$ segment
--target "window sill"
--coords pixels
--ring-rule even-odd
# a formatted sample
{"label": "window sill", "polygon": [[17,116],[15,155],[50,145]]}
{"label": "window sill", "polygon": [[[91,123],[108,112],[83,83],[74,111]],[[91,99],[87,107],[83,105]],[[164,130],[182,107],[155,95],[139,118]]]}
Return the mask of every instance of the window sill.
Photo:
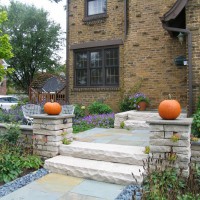
{"label": "window sill", "polygon": [[105,22],[105,21],[108,16],[107,14],[99,14],[101,15],[88,16],[83,19],[83,22],[86,24],[101,23]]}
{"label": "window sill", "polygon": [[114,87],[109,87],[105,88],[107,87],[91,88],[92,87],[88,88],[74,88],[70,91],[75,92],[88,92],[103,91],[118,91],[121,89],[119,87],[115,87],[113,86]]}

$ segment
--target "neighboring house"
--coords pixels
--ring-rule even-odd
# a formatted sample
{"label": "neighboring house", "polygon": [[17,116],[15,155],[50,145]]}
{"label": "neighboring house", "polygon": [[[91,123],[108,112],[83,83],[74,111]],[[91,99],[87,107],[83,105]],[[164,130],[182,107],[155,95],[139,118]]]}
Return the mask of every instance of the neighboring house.
{"label": "neighboring house", "polygon": [[[198,96],[200,96],[200,27],[200,4],[198,0],[152,0],[148,1],[128,0],[68,0],[68,26],[67,37],[68,41],[67,62],[67,96],[70,103],[80,103],[87,105],[96,100],[101,100],[110,105],[116,112],[119,108],[119,103],[124,97],[134,91],[136,87],[142,83],[139,91],[145,93],[151,99],[151,108],[157,108],[161,100],[166,99],[169,93],[180,102],[183,108],[188,107],[188,113],[190,116],[197,102]],[[174,63],[175,58],[181,58],[186,56],[188,61],[188,66],[178,66]],[[177,36],[184,40],[180,43]],[[184,37],[180,37],[183,33]]]}
{"label": "neighboring house", "polygon": [[29,96],[30,100],[30,102],[35,103],[44,104],[45,102],[53,100],[56,101],[60,102],[61,104],[65,104],[66,100],[66,94],[65,96],[66,88],[66,81],[65,77],[61,76],[59,76],[47,73],[41,73],[34,79],[30,86]]}
{"label": "neighboring house", "polygon": [[[7,87],[6,82],[7,84],[6,77],[1,81],[0,82],[0,95],[6,95],[7,91]],[[0,65],[2,65],[6,68],[9,66],[4,59],[0,59]]]}

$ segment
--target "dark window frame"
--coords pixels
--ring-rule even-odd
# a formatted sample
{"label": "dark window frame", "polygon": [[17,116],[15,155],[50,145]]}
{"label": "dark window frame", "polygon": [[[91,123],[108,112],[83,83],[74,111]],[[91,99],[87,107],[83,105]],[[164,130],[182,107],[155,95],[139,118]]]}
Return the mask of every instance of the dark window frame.
{"label": "dark window frame", "polygon": [[84,5],[85,9],[84,7],[85,13],[85,15],[83,21],[91,21],[100,19],[105,18],[107,18],[108,17],[107,12],[107,0],[106,1],[106,11],[103,13],[96,14],[92,15],[88,15],[88,1],[90,0],[85,0],[85,7]]}
{"label": "dark window frame", "polygon": [[[78,49],[74,50],[73,55],[74,53],[74,63],[73,67],[74,75],[74,88],[118,88],[120,83],[120,57],[119,52],[120,54],[119,47],[120,46],[108,46],[104,47],[92,48],[82,49]],[[103,84],[101,85],[92,85],[91,82],[91,76],[90,59],[90,52],[94,52],[95,51],[102,51],[102,62],[103,80]],[[105,63],[105,50],[107,50],[108,49],[113,49],[117,50],[118,58],[117,57],[118,66],[109,67],[115,69],[116,68],[118,71],[118,77],[117,84],[106,84],[106,68],[108,68],[108,67]],[[87,84],[85,85],[77,85],[77,73],[76,71],[80,69],[76,68],[76,56],[78,53],[82,53],[83,52],[87,52],[87,75],[86,80],[87,78]]]}

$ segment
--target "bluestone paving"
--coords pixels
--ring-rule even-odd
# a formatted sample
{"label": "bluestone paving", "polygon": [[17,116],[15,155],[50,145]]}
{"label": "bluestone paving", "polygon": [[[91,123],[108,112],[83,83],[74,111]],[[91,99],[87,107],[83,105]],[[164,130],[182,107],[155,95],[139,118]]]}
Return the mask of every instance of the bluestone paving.
{"label": "bluestone paving", "polygon": [[7,195],[1,198],[1,200],[114,200],[117,196],[124,188],[124,186],[113,184],[101,182],[79,178],[59,174],[51,173],[19,189],[14,192]]}
{"label": "bluestone paving", "polygon": [[104,143],[117,144],[121,145],[136,146],[148,146],[149,144],[149,130],[136,130],[116,129],[109,129],[99,128],[95,128],[78,134],[76,134],[76,140],[84,142]]}
{"label": "bluestone paving", "polygon": [[92,196],[82,195],[74,193],[70,193],[72,192],[65,194],[65,195],[58,199],[59,200],[104,200],[106,199],[99,198]]}
{"label": "bluestone paving", "polygon": [[73,194],[74,193],[77,193],[83,195],[92,196],[104,199],[110,200],[115,199],[118,195],[124,188],[124,186],[120,185],[105,183],[92,180],[85,180],[84,182],[77,186],[72,189]]}

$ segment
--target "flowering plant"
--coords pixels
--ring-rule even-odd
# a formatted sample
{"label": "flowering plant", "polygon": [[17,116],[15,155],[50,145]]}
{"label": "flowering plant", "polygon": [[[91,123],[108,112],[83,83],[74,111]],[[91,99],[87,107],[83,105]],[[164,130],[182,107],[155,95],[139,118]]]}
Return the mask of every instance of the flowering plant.
{"label": "flowering plant", "polygon": [[145,94],[141,93],[136,93],[133,95],[129,96],[129,100],[131,105],[132,110],[133,109],[137,108],[138,104],[138,103],[143,101],[147,103],[148,104],[149,104],[149,100],[148,96],[147,98]]}

